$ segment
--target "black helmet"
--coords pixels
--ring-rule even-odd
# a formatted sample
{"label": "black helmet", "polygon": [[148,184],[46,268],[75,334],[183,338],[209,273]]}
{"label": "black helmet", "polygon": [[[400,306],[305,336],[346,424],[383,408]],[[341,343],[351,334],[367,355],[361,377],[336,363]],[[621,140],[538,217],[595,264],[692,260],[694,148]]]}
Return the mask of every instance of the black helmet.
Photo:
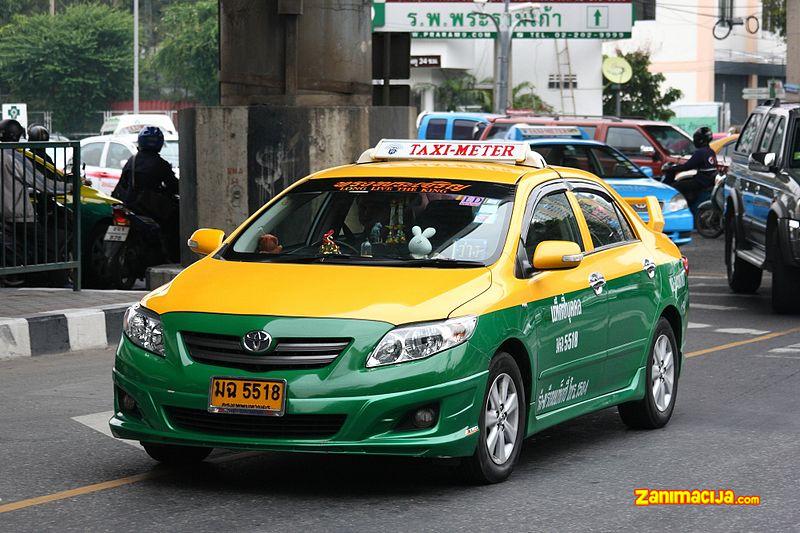
{"label": "black helmet", "polygon": [[162,132],[158,127],[152,126],[145,126],[139,131],[137,142],[139,149],[143,151],[159,152],[163,146],[164,142],[164,136]]}
{"label": "black helmet", "polygon": [[25,130],[17,120],[11,119],[5,119],[0,122],[0,142],[19,142],[20,138],[25,137]]}
{"label": "black helmet", "polygon": [[50,137],[49,131],[42,125],[38,124],[33,124],[28,127],[28,141],[39,141],[44,142],[49,141]]}
{"label": "black helmet", "polygon": [[696,148],[704,147],[709,145],[713,138],[712,130],[708,127],[704,126],[696,130],[693,135],[693,142]]}

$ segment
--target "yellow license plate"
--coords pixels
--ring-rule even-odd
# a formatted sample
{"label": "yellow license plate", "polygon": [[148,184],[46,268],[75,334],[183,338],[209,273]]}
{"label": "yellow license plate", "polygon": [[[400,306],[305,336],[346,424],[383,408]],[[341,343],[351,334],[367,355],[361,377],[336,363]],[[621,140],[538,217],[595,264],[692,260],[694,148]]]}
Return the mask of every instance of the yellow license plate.
{"label": "yellow license plate", "polygon": [[210,386],[208,411],[214,413],[232,413],[280,416],[284,414],[286,385],[285,380],[271,380],[212,377]]}

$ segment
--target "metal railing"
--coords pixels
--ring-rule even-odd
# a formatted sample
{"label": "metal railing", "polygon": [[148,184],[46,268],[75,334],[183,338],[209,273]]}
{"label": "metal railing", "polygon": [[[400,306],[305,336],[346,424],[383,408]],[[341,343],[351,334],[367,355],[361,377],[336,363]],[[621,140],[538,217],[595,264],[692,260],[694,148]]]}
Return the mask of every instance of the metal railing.
{"label": "metal railing", "polygon": [[73,290],[81,289],[81,240],[80,236],[81,208],[80,142],[20,142],[16,143],[0,143],[0,240],[0,278],[17,277],[53,271],[72,271],[71,278]]}

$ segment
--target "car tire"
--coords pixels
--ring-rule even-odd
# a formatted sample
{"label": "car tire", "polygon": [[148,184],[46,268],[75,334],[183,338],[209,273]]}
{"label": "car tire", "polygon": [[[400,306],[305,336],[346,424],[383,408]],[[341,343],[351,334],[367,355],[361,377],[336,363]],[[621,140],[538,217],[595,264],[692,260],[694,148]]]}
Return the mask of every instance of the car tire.
{"label": "car tire", "polygon": [[197,463],[203,461],[212,452],[213,448],[175,445],[141,442],[141,444],[149,456],[160,463],[172,465],[183,465]]}
{"label": "car tire", "polygon": [[646,393],[643,399],[618,405],[618,412],[623,422],[629,427],[635,429],[656,429],[665,426],[669,421],[673,413],[678,390],[679,370],[679,359],[680,355],[672,326],[665,318],[661,317],[658,322],[651,344],[646,365]]}
{"label": "car tire", "polygon": [[701,203],[698,207],[695,217],[695,226],[699,234],[705,238],[716,238],[720,236],[724,230],[722,222],[721,214],[710,201]]}
{"label": "car tire", "polygon": [[504,352],[498,352],[489,364],[489,375],[483,399],[478,426],[478,442],[475,453],[467,459],[465,472],[471,481],[481,484],[489,484],[501,482],[509,477],[518,459],[525,435],[527,415],[527,401],[520,371],[512,356]]}
{"label": "car tire", "polygon": [[774,229],[771,233],[769,240],[769,252],[771,257],[772,275],[772,307],[775,312],[783,314],[792,314],[800,312],[800,268],[794,267],[785,263],[780,246],[778,231]]}
{"label": "car tire", "polygon": [[730,212],[726,218],[725,229],[725,258],[728,284],[732,291],[736,293],[748,294],[755,293],[761,285],[763,270],[738,257],[736,253],[740,237],[733,214]]}

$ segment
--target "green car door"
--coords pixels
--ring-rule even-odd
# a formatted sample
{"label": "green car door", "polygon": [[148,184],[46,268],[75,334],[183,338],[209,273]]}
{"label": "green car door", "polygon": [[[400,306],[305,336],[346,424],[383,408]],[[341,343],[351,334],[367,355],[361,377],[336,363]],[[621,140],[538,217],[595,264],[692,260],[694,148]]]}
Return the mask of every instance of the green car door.
{"label": "green car door", "polygon": [[602,392],[610,392],[628,387],[644,361],[645,353],[649,349],[650,331],[657,312],[656,267],[652,253],[637,237],[623,211],[612,197],[596,185],[576,183],[574,193],[590,232],[594,247],[593,254],[602,265],[598,270],[605,280],[605,292],[608,304],[608,347]]}
{"label": "green car door", "polygon": [[[557,411],[595,396],[599,393],[603,368],[608,316],[605,296],[601,288],[596,292],[591,285],[593,261],[572,268],[537,272],[532,270],[529,282],[536,285],[535,293],[548,295],[527,305],[528,324],[534,324],[529,333],[530,352],[536,356],[536,372],[535,389],[532,395],[532,409],[535,416]],[[564,184],[560,183],[535,192],[532,196],[523,232],[524,252],[528,265],[537,245],[544,241],[573,241],[585,250],[579,224]]]}

